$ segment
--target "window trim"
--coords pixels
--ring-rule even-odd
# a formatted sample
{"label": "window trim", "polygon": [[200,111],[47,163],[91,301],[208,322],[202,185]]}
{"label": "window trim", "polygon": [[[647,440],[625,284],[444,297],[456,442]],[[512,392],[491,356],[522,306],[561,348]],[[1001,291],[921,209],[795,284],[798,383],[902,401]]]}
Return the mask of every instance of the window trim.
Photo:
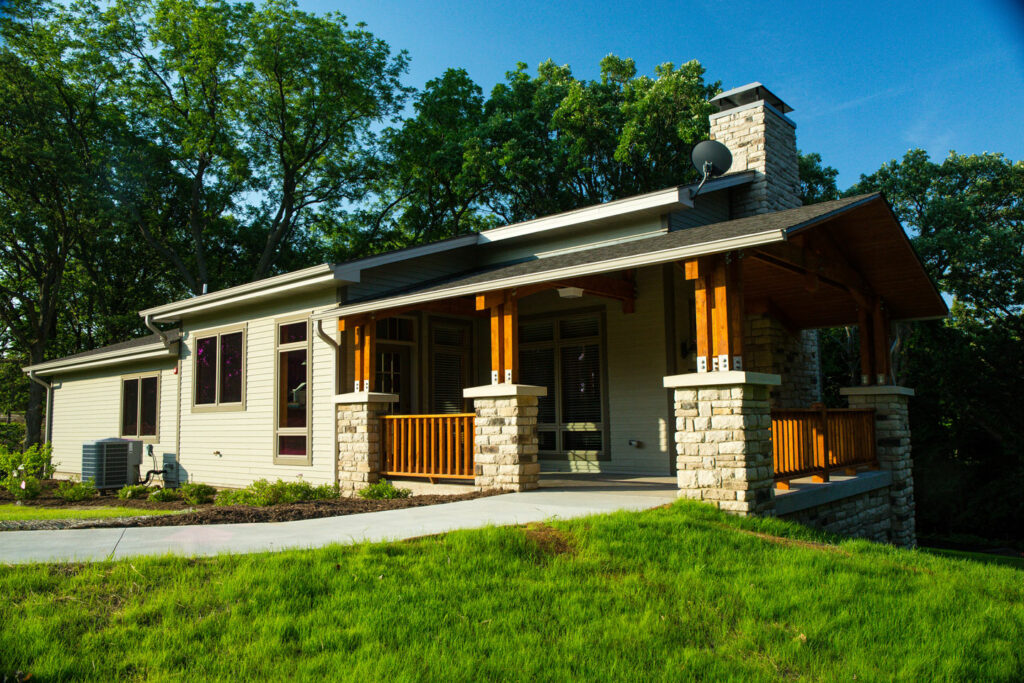
{"label": "window trim", "polygon": [[[273,407],[272,451],[274,465],[297,466],[312,466],[312,426],[314,390],[313,381],[313,354],[312,339],[313,333],[311,317],[307,314],[289,316],[275,319],[273,328],[274,342]],[[305,348],[307,354],[306,373],[307,377],[306,428],[283,428],[279,427],[280,417],[280,355],[282,351],[299,350]],[[279,436],[299,436],[306,435],[306,455],[300,456],[279,454]],[[282,326],[297,322],[305,322],[307,329],[307,341],[284,344],[280,344],[280,330]]]}
{"label": "window trim", "polygon": [[[243,324],[192,331],[189,336],[192,369],[191,373],[192,385],[190,391],[191,412],[195,413],[212,412],[240,412],[246,410],[247,387],[247,347],[248,341],[247,324]],[[220,358],[220,336],[233,333],[242,332],[242,347],[241,352],[242,366],[241,402],[220,403],[220,375],[221,371]],[[198,388],[197,361],[199,340],[216,336],[218,357],[215,379],[215,390],[216,402],[208,404],[196,404],[196,393]]]}
{"label": "window trim", "polygon": [[[119,396],[118,433],[120,438],[140,440],[144,443],[158,443],[160,435],[160,419],[162,376],[162,370],[127,374],[119,376]],[[140,435],[142,418],[142,392],[141,379],[155,377],[157,381],[156,398],[156,428],[154,435]],[[123,434],[124,421],[124,383],[131,380],[138,380],[137,409],[137,434]]]}

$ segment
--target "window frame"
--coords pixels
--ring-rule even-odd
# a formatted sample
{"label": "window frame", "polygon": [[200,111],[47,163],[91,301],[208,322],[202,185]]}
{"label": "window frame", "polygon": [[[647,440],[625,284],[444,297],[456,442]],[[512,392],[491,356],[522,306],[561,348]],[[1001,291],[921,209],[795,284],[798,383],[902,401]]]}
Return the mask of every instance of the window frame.
{"label": "window frame", "polygon": [[[158,443],[160,434],[160,419],[162,376],[162,371],[144,371],[146,372],[133,373],[119,376],[119,392],[118,433],[120,438],[139,440],[145,443]],[[156,394],[156,426],[154,435],[141,435],[142,411],[142,380],[148,378],[156,378],[157,383]],[[138,380],[137,402],[136,434],[123,434],[124,422],[124,387],[125,381]]]}
{"label": "window frame", "polygon": [[[274,340],[273,413],[272,446],[273,464],[288,466],[312,466],[312,426],[314,390],[313,379],[312,321],[310,315],[298,315],[275,319],[273,329]],[[306,397],[306,428],[280,428],[280,365],[281,352],[306,349]],[[306,454],[302,456],[279,454],[279,436],[306,436]],[[306,322],[306,342],[280,343],[280,327],[298,322]]]}
{"label": "window frame", "polygon": [[[247,324],[236,325],[198,330],[190,333],[191,344],[190,349],[192,360],[191,378],[193,383],[190,390],[191,398],[191,411],[195,413],[208,412],[240,412],[246,410],[247,388],[247,347],[248,341]],[[242,333],[241,356],[242,360],[241,381],[241,398],[239,402],[224,403],[220,402],[221,381],[221,357],[220,353],[222,336],[240,332]],[[215,337],[218,356],[215,379],[215,390],[216,402],[207,404],[196,404],[196,395],[198,388],[198,376],[197,369],[198,347],[200,340]]]}

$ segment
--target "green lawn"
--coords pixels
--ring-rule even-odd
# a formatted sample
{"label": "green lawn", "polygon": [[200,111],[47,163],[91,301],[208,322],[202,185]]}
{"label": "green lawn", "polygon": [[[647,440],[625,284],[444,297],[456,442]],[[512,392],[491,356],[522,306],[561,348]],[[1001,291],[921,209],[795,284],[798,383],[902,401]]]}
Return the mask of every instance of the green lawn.
{"label": "green lawn", "polygon": [[95,507],[74,509],[64,508],[51,508],[31,506],[20,506],[13,504],[0,504],[0,521],[21,520],[44,520],[67,519],[79,520],[152,515],[163,514],[173,514],[180,511],[172,510],[160,510],[118,507]]}
{"label": "green lawn", "polygon": [[399,543],[205,559],[143,559],[91,565],[0,567],[0,674],[19,669],[42,679],[259,680],[694,680],[950,680],[1020,680],[1024,675],[1024,571],[849,540],[831,545],[815,532],[774,520],[740,520],[695,503],[682,502],[666,508],[555,523],[550,527],[484,529]]}

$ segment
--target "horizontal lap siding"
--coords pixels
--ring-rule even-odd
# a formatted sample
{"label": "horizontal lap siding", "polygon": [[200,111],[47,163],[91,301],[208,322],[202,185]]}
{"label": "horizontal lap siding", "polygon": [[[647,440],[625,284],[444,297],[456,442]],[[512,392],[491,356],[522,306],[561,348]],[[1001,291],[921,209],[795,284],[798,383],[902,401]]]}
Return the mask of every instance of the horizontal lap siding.
{"label": "horizontal lap siding", "polygon": [[[269,479],[302,480],[317,484],[334,482],[335,436],[333,407],[335,360],[332,349],[316,335],[315,325],[311,327],[312,466],[277,465],[273,463],[275,327],[277,319],[306,314],[335,302],[335,294],[331,292],[296,297],[286,303],[242,310],[229,317],[206,318],[186,324],[182,364],[182,395],[181,463],[190,479],[217,486],[242,487],[259,478]],[[246,323],[246,406],[244,411],[218,412],[192,412],[193,373],[192,355],[197,331],[239,324]],[[336,329],[325,323],[325,331],[337,339]]]}
{"label": "horizontal lap siding", "polygon": [[[56,465],[58,476],[80,476],[82,443],[119,436],[120,424],[121,376],[138,373],[160,371],[159,442],[153,443],[157,469],[160,465],[162,452],[173,453],[175,446],[177,377],[174,373],[174,359],[169,359],[158,363],[134,364],[56,376],[53,400],[53,424],[52,429],[53,461]],[[153,461],[144,456],[141,474],[154,467]]]}

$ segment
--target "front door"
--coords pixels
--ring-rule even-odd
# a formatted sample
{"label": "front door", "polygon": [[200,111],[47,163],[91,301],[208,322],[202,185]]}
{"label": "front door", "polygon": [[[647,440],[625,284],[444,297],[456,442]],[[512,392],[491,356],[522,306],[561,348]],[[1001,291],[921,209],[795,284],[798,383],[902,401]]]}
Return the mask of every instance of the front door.
{"label": "front door", "polygon": [[375,385],[380,392],[398,394],[399,402],[391,404],[391,414],[410,414],[411,408],[411,387],[412,383],[410,346],[378,344],[377,351]]}

